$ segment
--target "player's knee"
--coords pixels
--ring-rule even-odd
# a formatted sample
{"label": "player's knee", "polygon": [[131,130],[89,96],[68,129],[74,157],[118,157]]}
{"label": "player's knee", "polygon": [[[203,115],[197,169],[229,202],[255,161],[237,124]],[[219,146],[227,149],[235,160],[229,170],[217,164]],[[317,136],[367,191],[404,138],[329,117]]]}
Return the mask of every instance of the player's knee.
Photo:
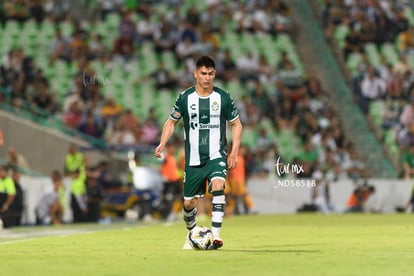
{"label": "player's knee", "polygon": [[219,191],[224,190],[224,181],[221,179],[214,179],[212,182],[212,191]]}
{"label": "player's knee", "polygon": [[194,208],[195,206],[196,208],[196,199],[192,198],[194,199],[186,200],[184,200],[183,204],[185,209],[188,210],[190,210]]}

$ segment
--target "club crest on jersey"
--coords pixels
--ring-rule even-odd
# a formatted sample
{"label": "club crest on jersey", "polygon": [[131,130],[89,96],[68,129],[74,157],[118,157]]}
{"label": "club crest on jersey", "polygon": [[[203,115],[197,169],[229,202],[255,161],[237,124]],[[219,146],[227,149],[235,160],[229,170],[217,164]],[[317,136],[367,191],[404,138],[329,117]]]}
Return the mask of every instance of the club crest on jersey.
{"label": "club crest on jersey", "polygon": [[224,167],[226,165],[225,162],[221,161],[219,163],[220,166]]}
{"label": "club crest on jersey", "polygon": [[215,101],[214,101],[211,106],[211,109],[214,111],[218,111],[219,109],[219,104]]}

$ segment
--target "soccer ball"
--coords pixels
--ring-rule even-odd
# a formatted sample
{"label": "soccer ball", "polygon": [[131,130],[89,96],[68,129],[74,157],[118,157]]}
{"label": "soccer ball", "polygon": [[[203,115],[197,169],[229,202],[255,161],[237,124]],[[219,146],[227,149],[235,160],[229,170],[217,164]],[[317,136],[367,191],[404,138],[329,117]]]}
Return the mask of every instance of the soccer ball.
{"label": "soccer ball", "polygon": [[193,249],[200,250],[207,250],[210,245],[212,244],[214,239],[212,231],[206,227],[202,226],[195,226],[188,234],[188,239],[190,244]]}

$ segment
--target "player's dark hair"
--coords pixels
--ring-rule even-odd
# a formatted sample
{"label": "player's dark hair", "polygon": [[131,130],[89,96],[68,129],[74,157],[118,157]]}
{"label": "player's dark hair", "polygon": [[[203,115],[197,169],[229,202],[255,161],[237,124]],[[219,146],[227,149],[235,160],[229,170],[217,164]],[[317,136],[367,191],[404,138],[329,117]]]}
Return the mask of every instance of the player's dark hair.
{"label": "player's dark hair", "polygon": [[196,68],[200,68],[204,66],[205,67],[210,68],[214,68],[215,70],[215,62],[213,58],[210,56],[204,55],[197,59],[196,64]]}

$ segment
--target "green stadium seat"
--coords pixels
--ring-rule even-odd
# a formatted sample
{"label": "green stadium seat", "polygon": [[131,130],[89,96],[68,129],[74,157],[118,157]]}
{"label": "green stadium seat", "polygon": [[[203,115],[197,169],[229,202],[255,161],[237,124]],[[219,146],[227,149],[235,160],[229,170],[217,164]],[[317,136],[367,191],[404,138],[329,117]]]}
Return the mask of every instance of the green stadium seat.
{"label": "green stadium seat", "polygon": [[376,66],[380,64],[380,57],[379,52],[376,45],[373,43],[368,43],[364,45],[365,51],[369,60],[372,65]]}
{"label": "green stadium seat", "polygon": [[362,58],[360,53],[350,53],[346,62],[347,68],[351,71],[352,75],[355,75],[357,68],[360,63]]}
{"label": "green stadium seat", "polygon": [[334,38],[337,43],[341,49],[345,47],[345,41],[347,35],[348,35],[350,28],[349,30],[349,26],[345,25],[340,25],[335,29],[334,34]]}
{"label": "green stadium seat", "polygon": [[370,102],[369,107],[369,114],[372,118],[374,122],[377,127],[380,127],[382,122],[382,117],[385,110],[385,102],[382,100],[376,100],[378,101],[374,101]]}
{"label": "green stadium seat", "polygon": [[390,43],[386,43],[381,46],[381,53],[386,57],[387,61],[388,62],[394,64],[398,61],[399,57],[398,53],[394,45]]}

